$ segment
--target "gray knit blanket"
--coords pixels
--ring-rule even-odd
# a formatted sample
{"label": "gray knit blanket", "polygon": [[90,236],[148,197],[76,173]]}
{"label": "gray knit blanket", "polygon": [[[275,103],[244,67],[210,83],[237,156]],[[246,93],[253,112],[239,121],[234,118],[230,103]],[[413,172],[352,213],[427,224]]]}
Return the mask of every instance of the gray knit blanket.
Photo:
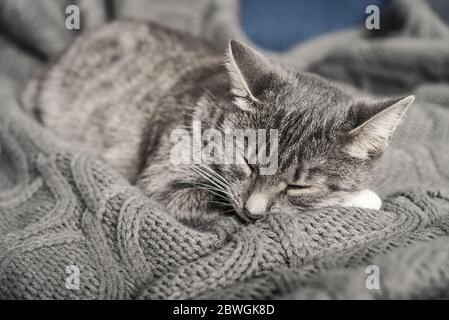
{"label": "gray knit blanket", "polygon": [[394,137],[391,147],[376,170],[375,187],[385,203],[380,211],[352,208],[327,208],[300,213],[286,212],[271,215],[251,225],[242,225],[224,218],[215,225],[197,229],[188,228],[169,217],[157,203],[152,202],[104,163],[68,144],[46,130],[21,110],[19,97],[27,80],[67,46],[78,33],[65,28],[65,5],[77,2],[82,12],[82,32],[114,18],[131,17],[159,22],[204,38],[218,48],[223,48],[229,37],[248,41],[238,25],[238,6],[236,1],[176,0],[143,1],[51,0],[0,0],[0,299],[240,299],[305,298],[322,299],[449,298],[449,27],[422,1],[396,0],[389,9],[382,9],[381,30],[369,33],[364,26],[324,36],[298,46],[283,54],[271,54],[273,58],[300,69],[316,72],[348,89],[375,96],[415,94],[417,99]]}

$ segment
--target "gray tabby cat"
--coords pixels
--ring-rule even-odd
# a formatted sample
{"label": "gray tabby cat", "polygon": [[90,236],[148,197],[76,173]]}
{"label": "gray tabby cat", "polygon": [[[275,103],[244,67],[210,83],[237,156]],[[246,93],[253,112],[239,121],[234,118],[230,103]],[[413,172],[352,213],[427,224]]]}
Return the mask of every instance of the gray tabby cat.
{"label": "gray tabby cat", "polygon": [[[79,37],[53,65],[38,79],[31,82],[24,98],[25,107],[34,113],[43,124],[67,140],[84,146],[100,156],[136,185],[148,196],[162,203],[176,219],[189,222],[231,212],[246,221],[260,218],[272,210],[287,211],[333,205],[359,206],[380,209],[380,200],[373,192],[366,190],[372,168],[386,148],[399,121],[413,101],[413,96],[372,103],[366,100],[353,97],[315,75],[288,70],[270,61],[252,48],[236,41],[231,41],[225,58],[199,40],[155,25],[132,22],[116,22]],[[178,128],[189,128],[194,120],[199,120],[207,127],[222,130],[226,128],[245,129],[250,128],[277,129],[279,136],[279,168],[274,175],[260,175],[258,164],[243,163],[238,165],[174,164],[170,159],[171,142],[169,133]]]}

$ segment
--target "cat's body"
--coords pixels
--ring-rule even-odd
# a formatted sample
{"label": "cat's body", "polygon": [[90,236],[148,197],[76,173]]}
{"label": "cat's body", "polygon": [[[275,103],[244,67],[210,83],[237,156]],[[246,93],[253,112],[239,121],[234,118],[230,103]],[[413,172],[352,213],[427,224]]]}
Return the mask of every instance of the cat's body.
{"label": "cat's body", "polygon": [[[363,189],[369,179],[369,172],[387,145],[395,126],[411,101],[398,100],[374,104],[368,109],[365,103],[350,96],[316,76],[287,71],[273,64],[251,49],[236,42],[230,44],[226,67],[222,52],[215,52],[199,40],[154,25],[131,22],[116,22],[91,33],[81,36],[42,77],[30,85],[24,100],[27,109],[32,110],[43,124],[68,141],[81,144],[102,157],[132,182],[136,183],[147,195],[163,203],[174,216],[181,220],[190,221],[202,216],[232,210],[245,219],[258,217],[273,209],[284,210],[336,204],[351,204],[352,195]],[[256,164],[206,166],[174,165],[170,158],[173,145],[169,136],[176,128],[190,128],[193,120],[199,120],[206,128],[261,129],[275,129],[279,131],[279,167],[276,174],[261,176]]]}

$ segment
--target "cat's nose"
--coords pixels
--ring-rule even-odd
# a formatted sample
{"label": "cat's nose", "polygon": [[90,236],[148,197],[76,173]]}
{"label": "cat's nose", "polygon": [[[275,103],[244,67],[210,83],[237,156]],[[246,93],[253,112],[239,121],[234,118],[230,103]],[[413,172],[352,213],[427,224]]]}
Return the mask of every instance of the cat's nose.
{"label": "cat's nose", "polygon": [[263,217],[268,209],[270,209],[268,207],[269,201],[267,196],[263,193],[254,193],[250,195],[250,196],[247,200],[245,206],[248,215],[253,219],[257,219]]}

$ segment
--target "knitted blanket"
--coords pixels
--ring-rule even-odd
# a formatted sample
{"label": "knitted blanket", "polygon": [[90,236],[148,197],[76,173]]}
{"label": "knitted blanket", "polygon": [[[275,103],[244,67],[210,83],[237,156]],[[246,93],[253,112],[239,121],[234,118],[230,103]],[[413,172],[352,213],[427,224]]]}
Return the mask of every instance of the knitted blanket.
{"label": "knitted blanket", "polygon": [[238,7],[235,1],[206,1],[164,0],[148,2],[135,0],[105,1],[1,0],[0,5],[0,299],[177,299],[226,298],[230,299],[285,298],[449,298],[449,29],[423,1],[394,1],[391,9],[382,9],[381,29],[372,33],[360,28],[327,35],[292,49],[286,53],[272,56],[294,67],[315,72],[338,82],[348,89],[374,95],[416,94],[417,100],[398,129],[390,149],[376,170],[375,185],[384,202],[381,210],[331,207],[299,213],[287,212],[273,214],[253,224],[243,225],[224,217],[214,225],[194,230],[177,222],[104,163],[62,141],[21,110],[19,97],[27,79],[66,46],[77,34],[65,28],[65,5],[78,2],[83,15],[82,32],[111,18],[134,17],[161,22],[175,28],[187,30],[210,41],[217,47],[223,47],[229,37],[246,40],[238,25]]}

